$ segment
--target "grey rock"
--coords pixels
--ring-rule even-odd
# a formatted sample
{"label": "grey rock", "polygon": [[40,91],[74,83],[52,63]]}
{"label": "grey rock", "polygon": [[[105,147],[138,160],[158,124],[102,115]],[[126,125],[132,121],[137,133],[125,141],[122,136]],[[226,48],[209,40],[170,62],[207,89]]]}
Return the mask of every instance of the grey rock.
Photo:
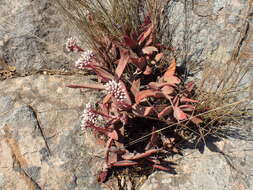
{"label": "grey rock", "polygon": [[5,178],[3,173],[0,173],[0,187],[3,188],[5,183]]}
{"label": "grey rock", "polygon": [[0,173],[3,174],[0,178],[4,190],[14,190],[14,187],[22,187],[24,190],[31,186],[45,190],[54,189],[64,189],[68,190],[77,189],[101,189],[100,185],[96,182],[96,176],[103,165],[103,146],[96,143],[94,136],[88,133],[83,134],[80,130],[80,116],[82,112],[83,105],[96,98],[100,94],[85,90],[71,89],[66,87],[67,84],[81,84],[89,78],[80,76],[52,76],[36,75],[27,77],[12,79],[1,81],[0,90],[0,101],[9,103],[3,104],[5,109],[1,110],[0,115],[0,155],[1,159],[0,166]]}
{"label": "grey rock", "polygon": [[26,169],[25,170],[27,174],[27,176],[28,174],[30,178],[31,177],[35,182],[40,176],[40,171],[41,167],[31,166],[33,167],[30,167]]}
{"label": "grey rock", "polygon": [[251,190],[253,186],[253,178],[251,169],[250,165],[253,163],[252,156],[252,151],[253,145],[251,142],[247,142],[239,140],[230,140],[225,142],[222,146],[223,154],[219,153],[215,153],[208,150],[206,150],[203,155],[198,152],[187,151],[186,154],[187,156],[179,162],[176,163],[178,164],[177,169],[178,173],[175,175],[163,172],[157,172],[149,176],[148,180],[144,183],[140,190],[152,190],[156,189],[165,190],[175,189],[182,190],[194,189],[199,190],[199,189],[203,190],[207,189],[214,190],[231,190],[240,189]]}
{"label": "grey rock", "polygon": [[247,13],[248,2],[244,1],[235,1],[217,0],[199,1],[201,0],[187,1],[180,0],[178,1],[170,1],[165,12],[168,18],[167,28],[167,32],[164,32],[164,42],[171,44],[176,51],[176,56],[179,64],[186,62],[190,68],[193,64],[198,65],[202,63],[207,63],[213,61],[224,63],[230,59],[237,42],[241,38],[240,33],[245,20],[244,17]]}
{"label": "grey rock", "polygon": [[66,39],[72,35],[75,35],[71,27],[68,27],[66,22],[63,21],[58,10],[53,2],[48,0],[41,0],[35,1],[25,0],[21,2],[17,0],[2,0],[0,6],[1,11],[0,14],[1,19],[0,22],[0,41],[2,41],[0,48],[0,57],[3,57],[7,64],[15,66],[17,72],[21,74],[28,73],[42,69],[49,69],[60,70],[65,69],[69,70],[71,67],[68,65],[72,63],[70,58],[64,53],[63,49]]}
{"label": "grey rock", "polygon": [[0,97],[0,105],[1,105],[0,109],[0,113],[2,113],[8,111],[12,108],[14,103],[13,99],[9,96],[2,96],[4,97]]}

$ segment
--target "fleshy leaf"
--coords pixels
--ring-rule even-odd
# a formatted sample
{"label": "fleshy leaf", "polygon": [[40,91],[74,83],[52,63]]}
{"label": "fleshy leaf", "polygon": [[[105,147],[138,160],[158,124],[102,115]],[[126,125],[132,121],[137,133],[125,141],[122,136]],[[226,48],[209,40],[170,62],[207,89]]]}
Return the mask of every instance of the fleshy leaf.
{"label": "fleshy leaf", "polygon": [[166,77],[166,80],[165,78],[163,79],[168,82],[166,83],[170,85],[180,84],[181,82],[181,81],[178,77],[174,76],[169,76],[171,77]]}
{"label": "fleshy leaf", "polygon": [[137,41],[134,40],[129,37],[130,36],[125,35],[124,37],[125,45],[131,48],[131,49],[135,49],[137,46]]}
{"label": "fleshy leaf", "polygon": [[181,121],[179,120],[186,120],[187,118],[187,116],[179,107],[175,106],[174,109],[174,116],[177,120]]}
{"label": "fleshy leaf", "polygon": [[114,140],[118,140],[118,135],[116,131],[115,130],[111,131],[113,132],[107,133],[107,136],[113,139]]}
{"label": "fleshy leaf", "polygon": [[138,80],[134,80],[131,87],[131,91],[135,97],[139,91],[140,87],[140,79],[136,79]]}
{"label": "fleshy leaf", "polygon": [[172,76],[176,75],[175,74],[176,68],[176,61],[174,57],[169,67],[165,73],[163,77],[165,81],[170,81]]}
{"label": "fleshy leaf", "polygon": [[97,67],[95,68],[94,69],[94,73],[95,71],[97,75],[101,77],[105,82],[106,80],[106,82],[110,80],[114,80],[114,76],[110,73],[102,68],[98,67]]}
{"label": "fleshy leaf", "polygon": [[146,41],[145,46],[150,46],[154,40],[154,36],[151,34]]}
{"label": "fleshy leaf", "polygon": [[152,68],[147,65],[145,71],[143,73],[144,75],[148,75],[152,74]]}
{"label": "fleshy leaf", "polygon": [[125,69],[125,68],[127,65],[129,58],[130,58],[129,55],[128,51],[126,51],[122,50],[121,53],[121,57],[119,61],[118,65],[115,72],[118,79],[120,78]]}
{"label": "fleshy leaf", "polygon": [[[171,82],[151,82],[147,85],[151,88],[154,89],[158,89],[162,88],[166,86],[173,87],[171,88],[176,87],[175,83],[172,84]],[[174,82],[176,81],[171,81]]]}
{"label": "fleshy leaf", "polygon": [[148,27],[140,36],[138,40],[138,44],[141,45],[152,32],[153,30],[153,24],[149,24],[151,25],[149,26]]}
{"label": "fleshy leaf", "polygon": [[189,119],[191,120],[190,121],[197,125],[201,124],[203,121],[197,117],[193,117]]}
{"label": "fleshy leaf", "polygon": [[135,100],[138,105],[143,99],[150,97],[154,97],[158,98],[163,97],[163,93],[159,92],[161,91],[149,90],[145,90],[141,91],[136,95]]}
{"label": "fleshy leaf", "polygon": [[155,56],[155,61],[158,62],[163,58],[164,54],[162,53],[160,53]]}
{"label": "fleshy leaf", "polygon": [[180,98],[180,102],[186,102],[197,103],[199,101],[191,99],[185,97],[181,97],[183,98]]}
{"label": "fleshy leaf", "polygon": [[162,92],[167,95],[169,95],[173,93],[174,92],[174,88],[170,86],[165,86],[162,88]]}
{"label": "fleshy leaf", "polygon": [[154,164],[153,166],[154,168],[159,169],[165,171],[170,171],[171,169],[165,167],[157,164]]}
{"label": "fleshy leaf", "polygon": [[184,111],[194,111],[195,109],[195,107],[191,105],[183,105],[179,106],[180,109]]}
{"label": "fleshy leaf", "polygon": [[146,116],[150,115],[153,111],[153,107],[145,107],[144,114],[144,116]]}
{"label": "fleshy leaf", "polygon": [[103,102],[103,104],[107,104],[110,100],[112,96],[112,94],[108,94],[104,97]]}
{"label": "fleshy leaf", "polygon": [[110,164],[113,166],[117,166],[121,167],[126,166],[131,166],[136,165],[139,163],[134,161],[128,160],[121,160],[123,161],[120,161],[116,162]]}
{"label": "fleshy leaf", "polygon": [[148,47],[144,47],[142,50],[143,53],[148,55],[152,55],[153,53],[158,51],[158,49],[156,47],[152,46],[146,46]]}
{"label": "fleshy leaf", "polygon": [[162,110],[158,115],[158,117],[159,119],[171,113],[173,110],[172,106],[168,106]]}
{"label": "fleshy leaf", "polygon": [[108,115],[109,115],[109,110],[108,105],[104,104],[99,104],[100,110],[103,114]]}
{"label": "fleshy leaf", "polygon": [[147,64],[146,59],[143,57],[139,58],[131,58],[131,62],[138,68],[141,70],[144,70]]}

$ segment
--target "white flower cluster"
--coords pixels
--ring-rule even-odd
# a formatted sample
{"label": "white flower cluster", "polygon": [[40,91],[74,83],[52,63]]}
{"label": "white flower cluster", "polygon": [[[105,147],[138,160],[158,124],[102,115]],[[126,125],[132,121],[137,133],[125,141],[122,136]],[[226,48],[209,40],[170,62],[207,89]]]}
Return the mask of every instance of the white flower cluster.
{"label": "white flower cluster", "polygon": [[112,94],[117,100],[118,101],[124,101],[126,98],[126,92],[125,94],[123,87],[122,89],[122,85],[114,80],[112,80],[108,82],[104,85],[105,87],[107,92]]}
{"label": "white flower cluster", "polygon": [[81,123],[81,129],[83,130],[90,125],[94,125],[97,121],[97,117],[98,117],[96,113],[92,112],[92,105],[89,103],[87,103],[83,111],[83,113],[81,117],[82,118]]}
{"label": "white flower cluster", "polygon": [[89,65],[92,61],[93,56],[94,58],[94,53],[90,50],[86,50],[88,51],[83,52],[81,56],[75,63],[75,67],[77,67],[79,69],[85,69],[85,67]]}
{"label": "white flower cluster", "polygon": [[67,39],[66,46],[66,48],[68,52],[72,51],[77,52],[78,50],[77,46],[78,40],[76,38],[70,37],[72,38]]}

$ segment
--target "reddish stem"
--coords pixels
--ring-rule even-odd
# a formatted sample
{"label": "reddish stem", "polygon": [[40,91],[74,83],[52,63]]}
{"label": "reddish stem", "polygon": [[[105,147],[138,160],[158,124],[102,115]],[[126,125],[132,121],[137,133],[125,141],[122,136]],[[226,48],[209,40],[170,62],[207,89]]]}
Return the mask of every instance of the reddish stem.
{"label": "reddish stem", "polygon": [[79,52],[84,52],[84,49],[83,49],[77,45],[75,45],[74,48],[77,48]]}

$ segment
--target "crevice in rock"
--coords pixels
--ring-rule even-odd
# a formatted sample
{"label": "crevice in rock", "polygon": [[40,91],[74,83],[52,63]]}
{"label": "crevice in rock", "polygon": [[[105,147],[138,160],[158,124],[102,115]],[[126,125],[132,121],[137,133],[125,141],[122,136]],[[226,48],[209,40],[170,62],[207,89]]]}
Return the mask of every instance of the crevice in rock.
{"label": "crevice in rock", "polygon": [[28,106],[31,110],[33,113],[37,123],[38,128],[43,139],[45,143],[47,150],[49,154],[50,155],[51,155],[51,151],[49,145],[47,141],[47,139],[44,134],[43,130],[40,124],[40,122],[38,116],[36,112],[32,106],[28,105]]}
{"label": "crevice in rock", "polygon": [[249,1],[248,11],[247,9],[246,15],[244,19],[244,21],[242,25],[242,29],[240,33],[240,37],[234,50],[232,56],[232,60],[236,60],[238,57],[241,51],[242,47],[248,36],[249,31],[250,27],[250,23],[249,23],[248,19],[250,16],[252,5]]}

